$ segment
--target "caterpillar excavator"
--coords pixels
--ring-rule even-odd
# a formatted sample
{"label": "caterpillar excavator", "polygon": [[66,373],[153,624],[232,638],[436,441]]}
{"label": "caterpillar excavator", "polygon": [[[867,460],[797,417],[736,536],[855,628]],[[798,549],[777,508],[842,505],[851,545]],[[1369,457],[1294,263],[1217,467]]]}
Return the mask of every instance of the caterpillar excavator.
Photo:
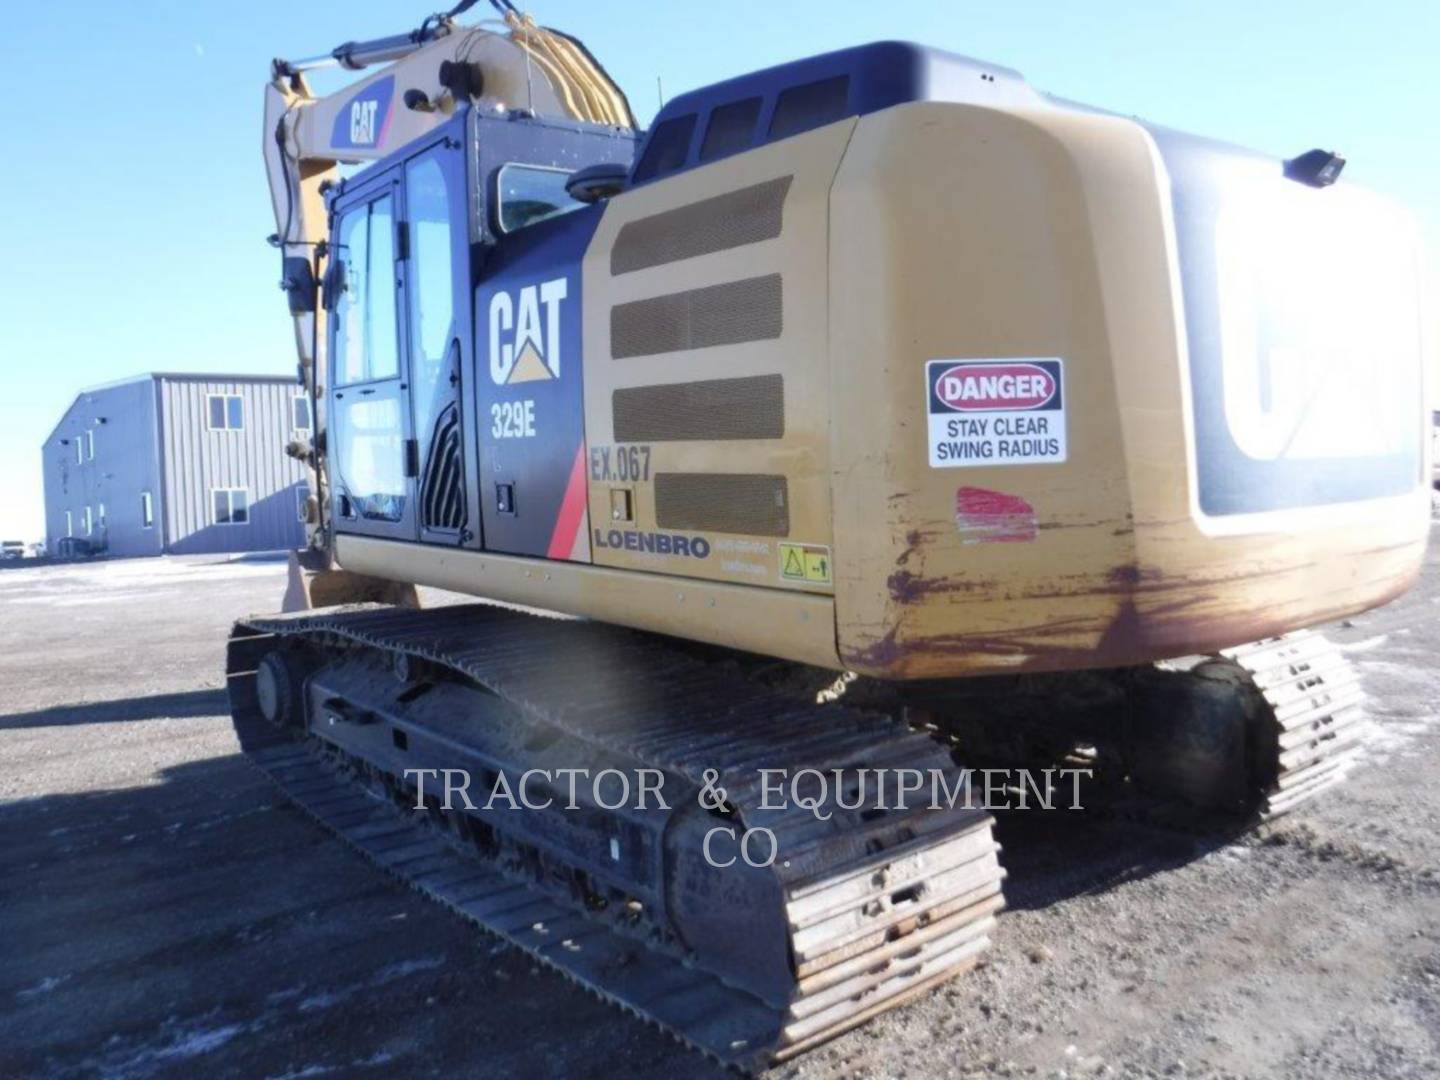
{"label": "caterpillar excavator", "polygon": [[[228,652],[228,686],[240,744],[297,803],[394,874],[587,987],[726,1064],[749,1070],[794,1056],[969,969],[986,949],[1002,904],[1003,870],[971,764],[1088,761],[1122,791],[1243,821],[1264,820],[1334,787],[1352,763],[1366,732],[1356,675],[1312,627],[1386,603],[1416,580],[1430,519],[1417,238],[1401,211],[1339,179],[1344,159],[1320,149],[1281,160],[1044,95],[1009,69],[906,43],[877,42],[744,75],[675,97],[642,132],[622,92],[581,43],[497,1],[497,20],[461,25],[467,2],[407,33],[273,66],[265,97],[264,153],[313,437],[289,448],[313,470],[306,550],[294,554],[284,612],[238,622]],[[939,799],[863,798],[866,778],[923,777]],[[358,73],[343,89],[317,96],[309,73],[335,66]],[[476,603],[420,608],[416,585],[470,594]],[[525,802],[461,799],[460,772],[480,791],[519,790]]]}

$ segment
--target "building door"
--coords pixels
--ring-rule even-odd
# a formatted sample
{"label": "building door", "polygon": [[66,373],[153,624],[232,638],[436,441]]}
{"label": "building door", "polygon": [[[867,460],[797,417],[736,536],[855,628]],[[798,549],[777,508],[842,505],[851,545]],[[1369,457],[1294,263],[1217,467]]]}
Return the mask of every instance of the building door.
{"label": "building door", "polygon": [[399,169],[391,169],[347,193],[335,204],[329,295],[331,315],[329,379],[331,395],[328,454],[334,526],[338,532],[414,540],[417,535],[415,491],[418,466],[411,435],[403,344],[406,340],[403,264],[399,258],[401,179]]}
{"label": "building door", "polygon": [[409,159],[404,166],[405,280],[409,332],[407,336],[411,418],[417,468],[417,512],[420,540],[456,544],[473,541],[480,525],[469,513],[467,478],[476,475],[472,462],[468,468],[461,381],[471,369],[472,340],[464,160],[461,140],[447,136]]}

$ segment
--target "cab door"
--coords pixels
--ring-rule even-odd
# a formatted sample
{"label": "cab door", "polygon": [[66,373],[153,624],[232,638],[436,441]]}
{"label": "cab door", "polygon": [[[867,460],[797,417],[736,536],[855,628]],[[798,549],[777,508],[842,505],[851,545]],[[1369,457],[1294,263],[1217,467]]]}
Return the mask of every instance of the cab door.
{"label": "cab door", "polygon": [[408,159],[403,166],[404,210],[404,266],[411,431],[414,442],[412,460],[416,470],[416,513],[420,540],[427,542],[478,546],[479,521],[469,511],[472,501],[469,489],[476,471],[467,437],[462,392],[472,365],[469,250],[464,158],[461,139],[447,135]]}
{"label": "cab door", "polygon": [[410,441],[411,422],[402,344],[406,339],[403,271],[399,253],[401,186],[400,170],[391,168],[347,193],[336,203],[328,297],[331,309],[329,367],[330,394],[328,452],[334,528],[339,532],[409,540],[417,538],[414,455]]}

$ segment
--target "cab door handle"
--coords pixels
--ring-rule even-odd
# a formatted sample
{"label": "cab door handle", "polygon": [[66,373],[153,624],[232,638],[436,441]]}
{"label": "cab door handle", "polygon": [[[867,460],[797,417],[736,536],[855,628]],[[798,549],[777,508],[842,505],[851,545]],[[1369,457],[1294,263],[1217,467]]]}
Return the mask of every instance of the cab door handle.
{"label": "cab door handle", "polygon": [[457,387],[460,381],[461,355],[459,338],[453,338],[450,347],[447,351],[451,361],[449,379],[449,385],[453,388]]}

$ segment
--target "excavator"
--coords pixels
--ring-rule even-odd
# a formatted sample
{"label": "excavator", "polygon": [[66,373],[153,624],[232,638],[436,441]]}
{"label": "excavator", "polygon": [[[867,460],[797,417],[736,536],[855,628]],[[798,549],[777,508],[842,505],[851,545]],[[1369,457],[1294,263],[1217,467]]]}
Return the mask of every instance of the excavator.
{"label": "excavator", "polygon": [[[470,0],[409,32],[271,66],[263,145],[286,295],[314,434],[288,448],[312,470],[305,550],[294,553],[283,611],[236,623],[226,663],[240,745],[297,804],[389,872],[594,992],[726,1065],[752,1071],[795,1056],[974,967],[995,933],[1005,877],[985,800],[973,800],[976,762],[1090,763],[1110,797],[1192,808],[1206,819],[1260,823],[1334,788],[1362,751],[1368,729],[1355,672],[1313,627],[1390,602],[1417,579],[1430,517],[1418,239],[1404,212],[1342,179],[1343,157],[1311,149],[1284,160],[1042,94],[1011,69],[912,44],[881,41],[749,73],[674,97],[642,131],[625,96],[581,42],[495,0],[496,18],[462,25]],[[919,777],[942,798],[896,799],[876,778]],[[418,586],[466,594],[474,601],[421,607]],[[322,67],[355,73],[331,94],[310,89]]]}

